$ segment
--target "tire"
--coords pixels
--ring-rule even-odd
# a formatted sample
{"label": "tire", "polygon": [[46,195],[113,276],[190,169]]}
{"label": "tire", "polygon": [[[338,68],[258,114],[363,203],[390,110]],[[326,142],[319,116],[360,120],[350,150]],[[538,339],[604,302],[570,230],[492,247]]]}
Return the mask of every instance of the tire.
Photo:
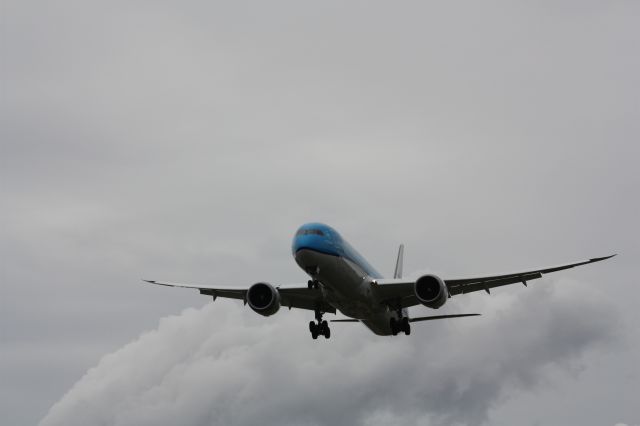
{"label": "tire", "polygon": [[316,332],[317,327],[315,322],[314,321],[310,321],[312,322],[309,322],[309,331],[313,334],[315,330]]}
{"label": "tire", "polygon": [[392,335],[396,336],[398,333],[398,327],[397,322],[395,318],[391,318],[390,321],[390,326]]}
{"label": "tire", "polygon": [[402,320],[402,330],[405,334],[406,335],[410,335],[411,330],[410,329],[410,324],[409,319],[408,317],[404,317]]}
{"label": "tire", "polygon": [[324,334],[327,329],[328,331],[329,327],[328,322],[325,320],[321,322],[320,326],[320,330],[321,334]]}
{"label": "tire", "polygon": [[329,339],[331,335],[330,328],[327,326],[324,331],[324,337],[327,339]]}

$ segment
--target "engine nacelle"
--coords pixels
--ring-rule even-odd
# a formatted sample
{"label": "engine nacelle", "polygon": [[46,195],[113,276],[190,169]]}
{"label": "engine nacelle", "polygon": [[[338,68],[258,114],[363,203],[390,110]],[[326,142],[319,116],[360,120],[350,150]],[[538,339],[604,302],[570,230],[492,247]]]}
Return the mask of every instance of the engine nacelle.
{"label": "engine nacelle", "polygon": [[414,292],[419,301],[424,305],[431,308],[436,309],[444,305],[449,295],[448,290],[444,282],[438,276],[429,274],[417,279],[414,286]]}
{"label": "engine nacelle", "polygon": [[269,316],[275,314],[280,308],[280,294],[273,286],[267,283],[255,283],[247,290],[247,302],[251,308],[257,313],[264,316]]}

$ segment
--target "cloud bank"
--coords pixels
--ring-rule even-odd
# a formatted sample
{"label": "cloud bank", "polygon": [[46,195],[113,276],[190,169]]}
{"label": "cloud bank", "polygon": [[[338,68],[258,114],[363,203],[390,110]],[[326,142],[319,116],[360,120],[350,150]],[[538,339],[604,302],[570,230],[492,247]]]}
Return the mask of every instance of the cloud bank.
{"label": "cloud bank", "polygon": [[[583,354],[615,340],[616,319],[598,294],[587,285],[569,281],[538,284],[528,289],[504,291],[484,300],[483,317],[416,326],[411,337],[381,338],[354,324],[334,324],[332,340],[312,341],[307,334],[305,313],[285,312],[267,319],[258,318],[232,302],[217,302],[161,319],[157,328],[102,359],[80,379],[66,395],[52,407],[39,426],[110,425],[251,425],[255,424],[308,425],[354,424],[359,425],[480,424],[488,420],[492,410],[512,394],[537,388],[560,373],[578,374]],[[468,309],[464,301],[455,303],[455,310]]]}

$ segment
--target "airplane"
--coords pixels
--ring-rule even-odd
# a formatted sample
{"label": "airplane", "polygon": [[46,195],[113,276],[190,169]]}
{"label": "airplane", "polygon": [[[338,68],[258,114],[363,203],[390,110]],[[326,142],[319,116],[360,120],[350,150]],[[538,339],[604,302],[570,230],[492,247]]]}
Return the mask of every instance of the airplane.
{"label": "airplane", "polygon": [[424,321],[474,316],[481,314],[461,314],[435,315],[411,318],[408,312],[409,307],[420,305],[433,309],[441,308],[452,296],[484,290],[489,295],[492,288],[517,283],[527,286],[527,282],[539,278],[546,274],[608,259],[616,254],[557,266],[512,273],[466,278],[443,278],[434,274],[425,274],[414,280],[402,279],[404,246],[400,244],[393,279],[385,279],[334,229],[322,223],[307,223],[300,227],[295,234],[292,244],[292,253],[296,263],[312,278],[304,285],[275,285],[265,282],[258,282],[246,288],[164,282],[152,280],[143,280],[152,284],[197,289],[203,295],[241,300],[257,313],[266,317],[276,314],[281,307],[296,308],[314,311],[316,320],[309,323],[309,330],[313,339],[321,335],[329,340],[331,332],[328,322],[322,318],[324,314],[339,311],[349,318],[332,320],[331,322],[360,322],[377,335],[385,336],[411,333],[411,323]]}

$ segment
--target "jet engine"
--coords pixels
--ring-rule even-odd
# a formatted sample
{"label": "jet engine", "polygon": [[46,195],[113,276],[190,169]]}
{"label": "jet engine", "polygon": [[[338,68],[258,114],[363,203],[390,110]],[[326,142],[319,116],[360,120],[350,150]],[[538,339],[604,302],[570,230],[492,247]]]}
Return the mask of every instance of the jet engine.
{"label": "jet engine", "polygon": [[267,283],[255,283],[247,290],[247,301],[250,307],[257,313],[264,316],[269,316],[275,314],[280,308],[280,294],[273,286]]}
{"label": "jet engine", "polygon": [[431,308],[436,309],[444,305],[449,295],[448,290],[444,282],[438,276],[429,274],[417,279],[414,286],[414,292],[419,301],[424,305]]}

